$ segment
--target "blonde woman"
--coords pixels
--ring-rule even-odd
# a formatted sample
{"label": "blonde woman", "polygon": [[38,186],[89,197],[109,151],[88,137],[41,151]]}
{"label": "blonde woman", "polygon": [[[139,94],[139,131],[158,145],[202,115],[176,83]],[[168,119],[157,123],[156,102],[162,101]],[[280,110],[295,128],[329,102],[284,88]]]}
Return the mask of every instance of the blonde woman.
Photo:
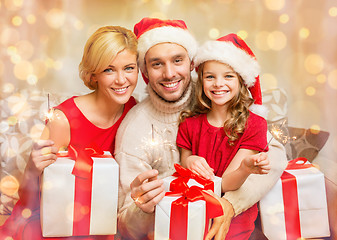
{"label": "blonde woman", "polygon": [[[136,104],[135,100],[131,95],[136,87],[138,74],[137,56],[137,40],[132,31],[118,26],[107,26],[98,29],[88,40],[85,46],[82,60],[79,66],[80,77],[86,86],[93,91],[85,95],[72,97],[54,108],[53,117],[46,125],[39,142],[35,143],[25,171],[24,180],[20,190],[20,200],[16,205],[11,216],[0,230],[0,239],[10,237],[16,240],[25,239],[43,239],[40,226],[39,195],[39,177],[45,168],[56,161],[56,154],[60,148],[65,149],[70,145],[76,148],[88,147],[94,145],[100,146],[102,150],[109,151],[114,154],[116,132],[122,120],[130,109]],[[88,236],[75,239],[108,239],[114,236]],[[28,219],[23,219],[21,212],[27,208],[33,213]]]}

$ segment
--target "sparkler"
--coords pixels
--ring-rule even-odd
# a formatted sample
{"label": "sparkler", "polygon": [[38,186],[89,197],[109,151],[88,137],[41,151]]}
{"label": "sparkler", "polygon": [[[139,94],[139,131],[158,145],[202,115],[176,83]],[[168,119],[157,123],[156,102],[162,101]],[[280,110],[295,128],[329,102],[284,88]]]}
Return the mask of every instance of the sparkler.
{"label": "sparkler", "polygon": [[154,167],[158,167],[157,165],[159,164],[161,159],[162,159],[160,152],[160,146],[161,148],[163,144],[158,137],[156,138],[155,139],[154,132],[154,126],[155,125],[151,124],[151,138],[149,146],[150,148],[150,156],[152,159],[152,161],[151,165],[154,169]]}
{"label": "sparkler", "polygon": [[51,107],[50,109],[50,97],[48,92],[47,97],[47,107],[48,109],[46,113],[45,112],[46,121],[45,119],[46,123],[50,120],[52,120],[53,116],[53,111]]}
{"label": "sparkler", "polygon": [[155,143],[154,136],[154,127],[152,123],[151,125],[151,131],[152,139],[152,143]]}
{"label": "sparkler", "polygon": [[269,145],[273,138],[274,138],[281,140],[282,138],[282,142],[285,143],[288,141],[288,137],[286,135],[285,137],[282,129],[281,129],[285,123],[286,121],[285,119],[280,125],[279,127],[272,126],[272,128],[270,132],[272,133],[272,136],[262,151],[263,153]]}
{"label": "sparkler", "polygon": [[142,141],[141,149],[143,150],[145,154],[144,158],[149,159],[150,159],[150,164],[152,168],[159,170],[163,164],[166,165],[172,165],[171,162],[161,161],[165,159],[163,159],[164,152],[167,152],[168,150],[173,152],[176,151],[175,146],[171,141],[172,140],[171,131],[170,131],[166,129],[161,130],[155,129],[153,124],[151,124],[151,129],[148,136],[143,138],[141,141]]}
{"label": "sparkler", "polygon": [[151,131],[150,131],[148,136],[144,137],[141,141],[142,142],[141,149],[143,149],[146,155],[147,156],[143,156],[144,158],[151,159],[150,164],[153,168],[156,164],[157,165],[158,160],[160,160],[161,159],[160,154],[159,148],[160,148],[162,144],[159,137],[155,137],[155,133],[154,126],[155,125],[151,124]]}

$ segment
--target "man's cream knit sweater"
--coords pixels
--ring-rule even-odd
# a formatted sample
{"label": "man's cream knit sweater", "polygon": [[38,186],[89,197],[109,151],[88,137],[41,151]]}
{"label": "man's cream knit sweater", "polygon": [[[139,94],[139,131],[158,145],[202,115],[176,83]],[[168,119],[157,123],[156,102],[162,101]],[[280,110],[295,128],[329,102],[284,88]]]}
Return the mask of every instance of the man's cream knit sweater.
{"label": "man's cream knit sweater", "polygon": [[[193,90],[192,92],[192,81],[184,96],[178,102],[172,103],[167,102],[162,99],[153,91],[148,84],[147,88],[149,96],[130,110],[117,131],[115,156],[120,168],[118,227],[119,233],[126,239],[142,239],[152,233],[154,228],[154,214],[145,213],[135,205],[130,195],[130,184],[138,174],[150,169],[154,168],[159,171],[159,178],[163,178],[170,175],[174,172],[174,163],[179,163],[179,153],[176,146],[176,139],[178,128],[178,119],[181,111],[190,106]],[[240,189],[236,191],[226,193],[224,197],[232,204],[236,215],[247,209],[261,199],[264,194],[267,193],[281,175],[286,165],[286,156],[283,147],[274,139],[270,145],[268,154],[272,169],[268,175],[250,175]]]}

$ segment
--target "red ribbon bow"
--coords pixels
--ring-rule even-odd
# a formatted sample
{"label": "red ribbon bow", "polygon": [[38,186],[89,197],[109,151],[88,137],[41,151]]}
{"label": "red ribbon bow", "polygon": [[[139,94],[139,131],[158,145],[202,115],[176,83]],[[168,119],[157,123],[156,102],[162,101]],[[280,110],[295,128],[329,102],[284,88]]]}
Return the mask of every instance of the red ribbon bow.
{"label": "red ribbon bow", "polygon": [[104,151],[99,148],[98,146],[94,146],[85,148],[78,149],[76,150],[73,146],[69,146],[68,151],[69,157],[73,159],[75,159],[75,164],[73,169],[72,174],[76,176],[76,177],[85,178],[85,179],[90,178],[92,170],[93,164],[92,156],[93,157],[104,157]]}
{"label": "red ribbon bow", "polygon": [[306,163],[309,161],[307,159],[303,157],[300,157],[289,161],[287,166],[286,169],[286,170],[303,169],[313,167],[313,166],[314,165]]}
{"label": "red ribbon bow", "polygon": [[[187,230],[188,208],[188,203],[193,202],[199,200],[204,200],[206,203],[206,221],[204,235],[204,239],[208,231],[209,219],[217,217],[223,215],[222,207],[218,200],[204,191],[209,189],[214,191],[214,183],[211,181],[197,175],[177,164],[175,164],[175,169],[178,171],[172,175],[178,177],[171,182],[170,188],[171,192],[168,192],[164,195],[169,196],[181,196],[177,200],[173,201],[171,207],[170,230],[169,238],[172,240],[187,239]],[[196,186],[188,187],[187,183],[190,178],[194,179],[200,183],[204,183],[204,189],[200,187]]]}
{"label": "red ribbon bow", "polygon": [[185,168],[178,164],[174,164],[176,171],[172,176],[177,177],[177,178],[172,181],[170,185],[170,191],[175,188],[182,184],[187,184],[187,182],[191,179],[193,179],[199,183],[204,186],[204,190],[210,190],[214,191],[214,182],[201,176],[194,173],[190,170]]}

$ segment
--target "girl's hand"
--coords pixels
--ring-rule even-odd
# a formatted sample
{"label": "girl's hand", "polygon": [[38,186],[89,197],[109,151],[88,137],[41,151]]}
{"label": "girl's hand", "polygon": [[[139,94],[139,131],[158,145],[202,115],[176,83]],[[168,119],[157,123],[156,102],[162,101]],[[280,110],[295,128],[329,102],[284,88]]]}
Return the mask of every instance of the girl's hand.
{"label": "girl's hand", "polygon": [[30,156],[29,163],[29,168],[33,174],[37,175],[41,175],[44,169],[45,168],[56,161],[57,157],[56,155],[58,151],[58,148],[53,146],[54,142],[51,140],[40,140],[38,141],[33,143],[32,151]]}
{"label": "girl's hand", "polygon": [[267,154],[263,152],[253,155],[250,155],[244,158],[244,159],[242,162],[243,165],[249,173],[258,174],[267,174],[270,170],[271,167],[270,166]]}
{"label": "girl's hand", "polygon": [[189,169],[196,174],[200,175],[208,179],[212,180],[214,177],[214,169],[210,168],[210,167],[205,159],[201,157],[194,155],[190,155],[192,156],[187,157],[186,161],[186,165],[188,169]]}

